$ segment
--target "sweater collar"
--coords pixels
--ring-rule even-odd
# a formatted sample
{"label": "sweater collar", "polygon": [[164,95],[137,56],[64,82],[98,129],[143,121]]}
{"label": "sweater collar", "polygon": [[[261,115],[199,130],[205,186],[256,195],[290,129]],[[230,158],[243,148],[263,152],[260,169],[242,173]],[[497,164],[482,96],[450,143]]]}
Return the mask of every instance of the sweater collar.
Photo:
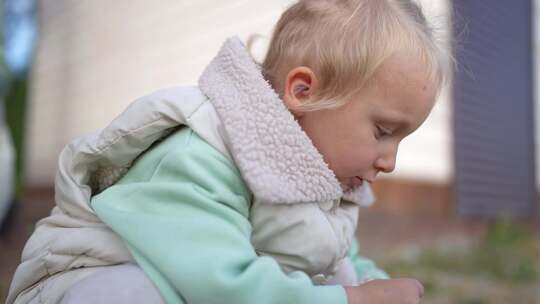
{"label": "sweater collar", "polygon": [[369,186],[365,184],[347,192],[343,193],[337,179],[311,141],[270,85],[263,77],[260,66],[254,61],[239,38],[235,36],[225,42],[216,56],[206,68],[199,79],[199,87],[213,105],[223,123],[226,144],[248,186],[258,200],[275,204],[289,204],[344,199],[360,205],[370,205],[374,200]]}

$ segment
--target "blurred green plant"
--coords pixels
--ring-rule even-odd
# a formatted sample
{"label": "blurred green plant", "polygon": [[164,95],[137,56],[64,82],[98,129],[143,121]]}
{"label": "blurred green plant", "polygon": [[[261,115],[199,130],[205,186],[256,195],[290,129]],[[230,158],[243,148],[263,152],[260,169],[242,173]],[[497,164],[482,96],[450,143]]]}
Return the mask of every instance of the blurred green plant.
{"label": "blurred green plant", "polygon": [[488,302],[486,300],[473,298],[474,299],[458,299],[456,303],[459,304],[488,304]]}
{"label": "blurred green plant", "polygon": [[23,155],[25,154],[24,145],[24,137],[26,129],[27,119],[26,121],[27,91],[27,76],[20,79],[16,78],[12,80],[9,87],[5,93],[6,109],[6,121],[12,135],[13,142],[16,153],[15,174],[15,193],[19,198],[23,190],[23,182],[24,178],[23,174],[24,170]]}
{"label": "blurred green plant", "polygon": [[[442,250],[438,248],[427,250],[419,254],[413,261],[396,259],[387,261],[380,261],[383,268],[391,274],[402,276],[407,275],[420,275],[432,277],[437,273],[449,273],[469,275],[497,280],[512,284],[528,283],[540,280],[540,249],[535,241],[532,231],[525,224],[507,219],[500,219],[491,224],[486,235],[480,242],[473,244],[465,250],[461,247],[452,250],[451,246]],[[427,285],[426,289],[433,289],[436,287]]]}
{"label": "blurred green plant", "polygon": [[420,280],[425,286],[427,303],[488,304],[517,303],[514,299],[520,299],[520,304],[538,303],[538,287],[540,280],[540,255],[539,240],[534,234],[533,230],[525,224],[507,219],[499,219],[490,224],[486,234],[479,241],[473,242],[466,236],[462,236],[466,242],[456,243],[449,241],[428,250],[420,250],[416,248],[379,259],[378,264],[393,277],[413,277]]}
{"label": "blurred green plant", "polygon": [[515,283],[535,281],[540,277],[539,268],[540,250],[533,237],[533,233],[524,224],[513,221],[509,219],[504,219],[496,222],[488,232],[485,242],[479,249],[483,251],[483,255],[478,251],[475,257],[479,266],[479,268],[497,278],[510,281]]}

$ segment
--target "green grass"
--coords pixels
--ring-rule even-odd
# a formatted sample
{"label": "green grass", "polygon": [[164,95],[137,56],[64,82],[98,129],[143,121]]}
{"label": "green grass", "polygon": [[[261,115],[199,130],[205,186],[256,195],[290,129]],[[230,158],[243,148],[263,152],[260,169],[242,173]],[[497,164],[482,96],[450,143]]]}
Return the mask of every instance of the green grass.
{"label": "green grass", "polygon": [[455,273],[486,277],[515,284],[537,281],[540,277],[539,263],[540,255],[540,250],[534,241],[532,233],[523,225],[507,220],[499,220],[491,226],[486,236],[480,243],[473,245],[467,251],[461,248],[441,250],[437,248],[425,251],[418,256],[414,262],[398,260],[383,262],[383,268],[389,272],[399,274],[415,272],[415,269],[420,269],[427,273],[438,272]]}
{"label": "green grass", "polygon": [[531,297],[532,292],[540,282],[540,249],[532,231],[525,225],[506,219],[501,219],[492,224],[484,238],[473,244],[465,247],[445,244],[444,248],[436,248],[425,250],[412,258],[393,258],[386,260],[381,260],[379,264],[384,269],[393,277],[413,277],[419,279],[424,285],[427,295],[452,297],[451,303],[470,304],[498,303],[499,299],[511,295],[517,290],[524,290],[524,297]]}

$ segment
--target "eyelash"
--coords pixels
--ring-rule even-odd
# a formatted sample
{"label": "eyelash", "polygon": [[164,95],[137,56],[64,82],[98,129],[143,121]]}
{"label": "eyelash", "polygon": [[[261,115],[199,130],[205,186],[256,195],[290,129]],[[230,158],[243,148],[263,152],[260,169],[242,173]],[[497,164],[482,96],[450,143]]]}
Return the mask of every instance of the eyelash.
{"label": "eyelash", "polygon": [[376,126],[377,131],[375,135],[376,138],[378,139],[383,137],[392,135],[392,132],[389,131],[384,129],[379,126]]}

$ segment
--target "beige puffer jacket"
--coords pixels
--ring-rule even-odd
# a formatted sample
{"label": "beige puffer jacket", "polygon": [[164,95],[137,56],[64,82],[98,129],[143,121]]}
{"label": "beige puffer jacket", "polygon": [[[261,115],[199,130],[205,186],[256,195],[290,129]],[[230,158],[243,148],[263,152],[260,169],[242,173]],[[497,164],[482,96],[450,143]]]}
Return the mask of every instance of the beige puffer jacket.
{"label": "beige puffer jacket", "polygon": [[90,206],[90,198],[115,182],[125,173],[136,158],[155,142],[180,125],[188,125],[202,138],[236,164],[253,195],[250,219],[253,227],[252,244],[260,255],[269,255],[275,258],[285,271],[302,270],[311,275],[316,284],[325,284],[340,268],[353,238],[357,219],[358,205],[369,205],[373,200],[369,186],[365,185],[344,194],[332,172],[280,99],[263,78],[258,66],[251,58],[238,38],[234,37],[227,41],[200,78],[198,87],[175,87],[158,91],[135,101],[105,129],[76,139],[64,148],[60,156],[55,184],[55,206],[50,215],[37,223],[36,229],[26,244],[22,254],[22,260],[13,278],[6,303],[57,303],[68,288],[78,281],[104,266],[134,261],[121,239],[97,218]]}

